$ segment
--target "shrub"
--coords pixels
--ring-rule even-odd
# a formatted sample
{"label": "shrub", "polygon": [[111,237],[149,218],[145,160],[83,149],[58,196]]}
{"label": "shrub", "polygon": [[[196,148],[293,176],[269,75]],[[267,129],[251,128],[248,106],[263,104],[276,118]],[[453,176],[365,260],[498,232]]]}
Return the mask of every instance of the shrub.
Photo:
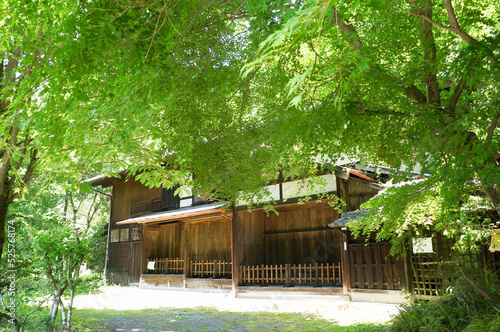
{"label": "shrub", "polygon": [[[399,314],[393,318],[391,331],[463,331],[465,330],[486,332],[487,331],[500,331],[500,328],[496,329],[490,329],[491,325],[495,327],[500,325],[500,320],[495,309],[495,304],[481,294],[468,282],[460,277],[448,281],[449,285],[447,295],[435,301],[419,301],[411,300],[406,304],[402,305]],[[500,288],[497,277],[486,271],[485,273],[478,273],[473,276],[477,285],[493,297],[497,297],[500,292]]]}

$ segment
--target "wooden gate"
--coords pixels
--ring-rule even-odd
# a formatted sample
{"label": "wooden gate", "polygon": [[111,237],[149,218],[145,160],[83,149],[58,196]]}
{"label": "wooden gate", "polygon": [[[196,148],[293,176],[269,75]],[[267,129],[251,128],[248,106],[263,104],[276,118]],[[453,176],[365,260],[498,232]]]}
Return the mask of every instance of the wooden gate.
{"label": "wooden gate", "polygon": [[402,290],[405,276],[404,271],[404,265],[402,260],[397,260],[392,256],[389,255],[390,251],[390,243],[386,242],[377,242],[379,243],[359,244],[348,244],[348,248],[347,255],[349,260],[350,288],[374,289],[397,290]]}

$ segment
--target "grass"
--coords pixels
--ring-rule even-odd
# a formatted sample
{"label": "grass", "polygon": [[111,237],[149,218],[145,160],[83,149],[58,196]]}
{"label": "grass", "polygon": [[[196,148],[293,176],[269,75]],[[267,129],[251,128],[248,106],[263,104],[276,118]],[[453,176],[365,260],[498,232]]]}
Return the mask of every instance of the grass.
{"label": "grass", "polygon": [[[95,332],[108,331],[112,328],[119,328],[128,331],[134,330],[141,331],[337,331],[341,332],[354,331],[367,332],[386,331],[387,326],[383,325],[361,324],[350,326],[340,326],[333,322],[315,317],[311,315],[299,314],[290,314],[261,312],[257,313],[251,312],[244,313],[224,311],[206,307],[180,309],[164,308],[136,310],[84,309],[74,310],[71,330],[81,332]],[[48,308],[45,308],[30,316],[25,331],[44,331],[47,322]],[[5,321],[0,321],[0,332],[12,331],[12,326],[7,325]],[[60,329],[60,314],[56,325],[58,332]]]}
{"label": "grass", "polygon": [[385,331],[387,326],[366,324],[351,326],[339,326],[333,322],[309,315],[295,314],[280,314],[263,312],[257,313],[241,313],[225,311],[220,311],[213,308],[200,307],[196,308],[176,309],[165,308],[121,311],[108,309],[102,310],[91,309],[75,310],[73,318],[73,331],[91,332],[106,331],[112,327],[130,330],[137,329],[156,331],[289,331],[363,331],[369,332]]}
{"label": "grass", "polygon": [[[292,314],[261,312],[260,313],[248,312],[243,313],[217,310],[213,308],[203,307],[182,309],[164,308],[136,310],[86,309],[73,309],[72,324],[71,331],[88,332],[108,331],[113,328],[120,328],[127,331],[137,329],[137,331],[341,331],[362,331],[366,332],[385,331],[388,327],[384,325],[363,324],[352,326],[339,326],[334,322],[304,314]],[[101,274],[91,274],[83,277],[76,290],[76,294],[97,294],[103,284]],[[49,308],[45,306],[30,316],[25,327],[25,331],[34,332],[46,330]],[[33,309],[36,301],[23,301],[18,308],[17,313],[23,315]],[[11,325],[0,319],[0,332],[9,332],[13,330]],[[44,287],[36,287],[26,299],[36,297],[42,297],[43,293],[38,292]],[[60,331],[61,312],[59,312],[58,322],[56,322],[56,331]]]}

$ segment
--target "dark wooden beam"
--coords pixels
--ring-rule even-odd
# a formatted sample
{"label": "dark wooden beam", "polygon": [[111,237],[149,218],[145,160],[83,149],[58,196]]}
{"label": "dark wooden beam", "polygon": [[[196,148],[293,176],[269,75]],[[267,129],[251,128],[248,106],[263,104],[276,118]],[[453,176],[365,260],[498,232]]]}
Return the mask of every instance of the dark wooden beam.
{"label": "dark wooden beam", "polygon": [[264,235],[274,234],[293,233],[311,232],[316,231],[322,231],[329,230],[329,231],[333,230],[332,228],[328,227],[316,227],[318,228],[302,229],[295,229],[285,230],[271,231],[263,232]]}

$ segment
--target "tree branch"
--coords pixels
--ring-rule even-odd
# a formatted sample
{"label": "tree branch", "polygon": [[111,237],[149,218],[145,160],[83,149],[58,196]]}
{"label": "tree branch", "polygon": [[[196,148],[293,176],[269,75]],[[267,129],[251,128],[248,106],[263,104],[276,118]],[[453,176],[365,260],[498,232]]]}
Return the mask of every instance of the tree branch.
{"label": "tree branch", "polygon": [[449,106],[448,108],[451,113],[454,113],[456,109],[456,106],[460,97],[461,93],[462,93],[466,83],[466,80],[462,77],[459,82],[458,86],[456,88],[450,101]]}
{"label": "tree branch", "polygon": [[19,127],[14,124],[10,129],[10,137],[7,143],[7,146],[1,160],[0,165],[0,193],[6,192],[4,191],[11,189],[5,187],[11,184],[7,180],[8,176],[8,172],[10,168],[11,164],[11,158],[12,154],[9,150],[10,146],[16,145],[17,140],[17,136],[19,132]]}
{"label": "tree branch", "polygon": [[433,20],[427,16],[423,14],[409,11],[408,13],[411,15],[422,18],[423,19],[429,23],[434,25],[438,27],[449,31],[453,31],[451,27],[447,26],[444,25]]}
{"label": "tree branch", "polygon": [[37,154],[38,150],[37,149],[33,149],[30,153],[30,161],[28,165],[25,173],[22,180],[19,181],[15,189],[18,189],[16,190],[12,190],[10,194],[8,195],[10,196],[8,202],[13,202],[20,194],[24,189],[26,185],[32,178],[38,162]]}
{"label": "tree branch", "polygon": [[414,100],[420,104],[421,104],[425,105],[427,101],[427,98],[425,94],[419,89],[414,85],[409,85],[411,86],[405,87],[405,90],[406,96]]}
{"label": "tree branch", "polygon": [[[424,70],[426,75],[425,80],[427,92],[427,105],[440,105],[440,92],[435,71],[434,65],[436,61],[437,52],[431,24],[425,19],[420,23],[421,35],[421,39],[424,51],[424,57],[425,61]],[[432,18],[432,1],[428,0],[423,11],[428,18]]]}
{"label": "tree branch", "polygon": [[37,306],[37,307],[33,309],[33,310],[26,314],[23,320],[21,325],[24,326],[25,323],[29,315],[30,315],[35,312],[40,308],[42,304],[49,300],[53,295],[49,295],[46,299],[42,300]]}
{"label": "tree branch", "polygon": [[[419,12],[417,13],[410,11],[408,13],[414,16],[419,17],[431,24],[436,26],[442,29],[447,30],[453,32],[459,36],[462,40],[469,44],[470,44],[476,40],[466,32],[462,30],[458,22],[451,0],[444,0],[445,7],[448,14],[448,18],[450,22],[450,26],[447,26],[438,22],[434,21],[428,14],[424,14],[422,10],[417,6],[413,0],[409,0]],[[499,62],[493,55],[493,54],[489,48],[490,53],[487,57],[491,63],[498,64]]]}
{"label": "tree branch", "polygon": [[[336,8],[334,12],[333,23],[340,29],[342,33],[346,34],[350,37],[348,41],[351,46],[358,52],[362,50],[363,44],[359,36],[355,27],[346,20],[341,20],[338,16],[338,12]],[[403,84],[401,85],[404,86],[405,92],[408,97],[421,104],[426,104],[427,98],[422,91],[421,91],[414,85],[406,86]],[[391,76],[390,79],[395,80]]]}
{"label": "tree branch", "polygon": [[355,50],[360,51],[363,46],[363,44],[360,39],[355,27],[346,20],[345,19],[343,20],[338,17],[338,12],[336,8],[334,11],[333,20],[334,18],[334,23],[341,31],[343,33],[349,36],[348,42]]}
{"label": "tree branch", "polygon": [[489,148],[491,141],[495,133],[495,131],[498,125],[498,122],[500,118],[500,112],[498,112],[493,118],[490,124],[488,132],[486,139],[487,144],[487,148]]}
{"label": "tree branch", "polygon": [[18,329],[19,323],[16,317],[13,318],[9,315],[5,313],[1,312],[0,313],[0,318],[5,318],[7,320],[12,320],[14,323],[15,327],[15,331],[19,331],[19,327]]}
{"label": "tree branch", "polygon": [[474,40],[472,37],[462,30],[458,22],[451,0],[444,0],[445,7],[447,11],[449,20],[450,22],[450,27],[451,31],[455,32],[462,40],[469,44]]}
{"label": "tree branch", "polygon": [[489,300],[495,303],[500,303],[500,299],[494,298],[492,297],[483,290],[472,280],[467,276],[462,266],[459,261],[459,259],[456,253],[452,251],[452,255],[456,258],[457,262],[456,263],[461,272],[462,275],[465,280],[478,291],[478,292]]}

